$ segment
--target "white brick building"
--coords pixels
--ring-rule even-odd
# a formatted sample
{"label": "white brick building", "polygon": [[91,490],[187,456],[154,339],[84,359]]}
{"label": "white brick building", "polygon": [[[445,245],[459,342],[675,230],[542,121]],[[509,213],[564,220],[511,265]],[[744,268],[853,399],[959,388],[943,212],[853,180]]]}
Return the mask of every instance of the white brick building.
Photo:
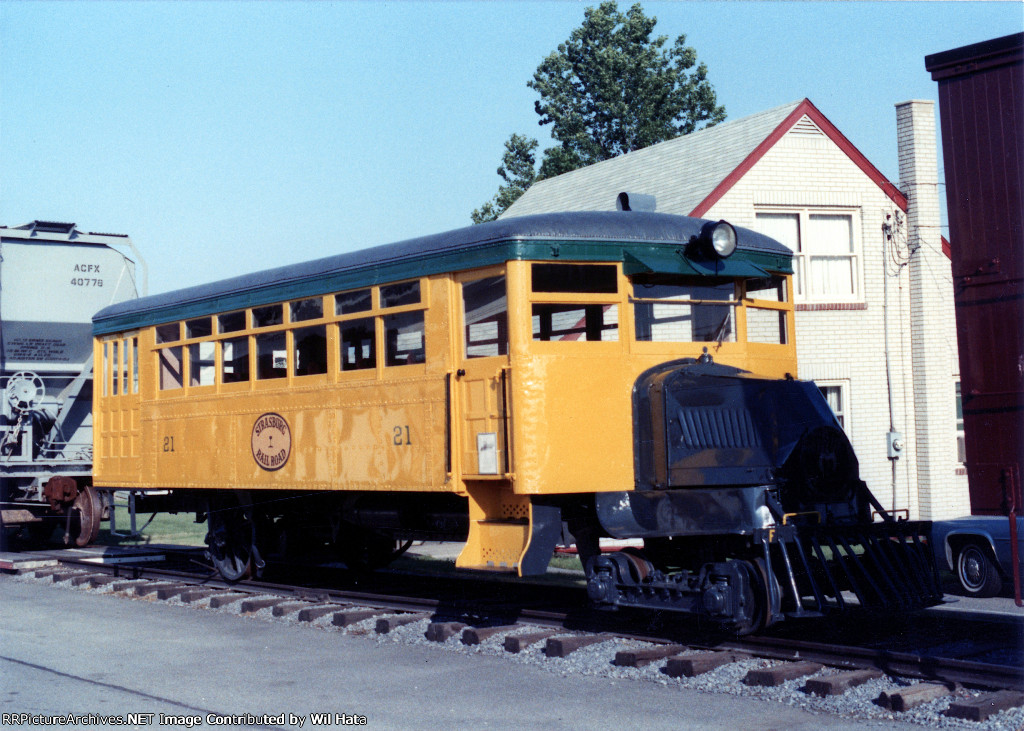
{"label": "white brick building", "polygon": [[[655,196],[658,211],[729,221],[773,235],[795,251],[796,342],[800,377],[817,381],[852,439],[861,463],[861,475],[883,505],[913,518],[938,519],[970,513],[966,476],[958,457],[956,394],[958,364],[950,263],[943,251],[937,188],[935,115],[932,102],[913,101],[897,105],[901,182],[890,183],[807,99],[626,154],[533,185],[502,217],[568,210],[614,210],[621,191]],[[898,459],[890,458],[890,431],[903,435]]]}

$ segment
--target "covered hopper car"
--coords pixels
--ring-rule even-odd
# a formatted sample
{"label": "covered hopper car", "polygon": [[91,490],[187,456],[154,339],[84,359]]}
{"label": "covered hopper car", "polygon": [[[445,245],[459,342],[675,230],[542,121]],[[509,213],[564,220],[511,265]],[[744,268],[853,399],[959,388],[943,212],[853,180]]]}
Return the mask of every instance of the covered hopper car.
{"label": "covered hopper car", "polygon": [[[555,545],[571,534],[587,570],[589,595],[600,605],[643,607],[695,613],[741,633],[795,615],[859,604],[887,609],[914,608],[940,601],[932,559],[921,543],[925,524],[893,521],[865,488],[849,442],[814,384],[796,380],[790,251],[772,239],[728,224],[648,212],[619,211],[552,214],[508,219],[114,305],[94,317],[94,356],[102,374],[95,389],[95,485],[153,494],[153,508],[196,511],[208,524],[209,556],[229,581],[258,572],[271,553],[331,545],[350,566],[382,566],[412,540],[464,540],[457,567],[535,575],[545,571]],[[644,550],[600,553],[601,536],[644,539]]]}
{"label": "covered hopper car", "polygon": [[0,486],[0,541],[18,531],[41,539],[61,526],[66,542],[83,546],[96,538],[105,507],[100,495],[92,486],[92,380],[93,370],[91,318],[98,309],[136,297],[135,264],[121,249],[134,250],[127,236],[82,232],[72,223],[36,221],[22,226],[0,228]]}

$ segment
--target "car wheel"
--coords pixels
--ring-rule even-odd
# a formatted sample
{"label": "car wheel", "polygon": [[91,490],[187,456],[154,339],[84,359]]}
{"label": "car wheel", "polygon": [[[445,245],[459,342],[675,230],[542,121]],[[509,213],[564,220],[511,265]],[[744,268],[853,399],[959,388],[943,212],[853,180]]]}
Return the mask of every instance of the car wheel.
{"label": "car wheel", "polygon": [[990,557],[988,551],[975,543],[968,543],[961,547],[957,555],[956,566],[957,579],[965,595],[977,597],[992,597],[999,593],[1002,586],[1002,581],[997,568]]}

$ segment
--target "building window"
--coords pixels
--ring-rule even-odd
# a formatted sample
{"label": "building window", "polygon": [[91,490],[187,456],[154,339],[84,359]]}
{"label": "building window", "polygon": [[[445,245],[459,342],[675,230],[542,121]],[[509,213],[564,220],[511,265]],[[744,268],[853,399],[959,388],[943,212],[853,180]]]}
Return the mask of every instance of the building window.
{"label": "building window", "polygon": [[848,389],[846,383],[836,383],[816,382],[819,390],[825,399],[836,418],[839,425],[845,431],[849,434],[849,406]]}
{"label": "building window", "polygon": [[961,383],[959,379],[955,381],[956,426],[956,446],[957,462],[963,465],[966,461],[965,436],[961,387]]}
{"label": "building window", "polygon": [[856,218],[854,212],[833,212],[801,210],[780,212],[757,212],[756,217],[756,228],[761,232],[776,239],[794,251],[794,290],[797,301],[839,302],[860,300],[861,295]]}

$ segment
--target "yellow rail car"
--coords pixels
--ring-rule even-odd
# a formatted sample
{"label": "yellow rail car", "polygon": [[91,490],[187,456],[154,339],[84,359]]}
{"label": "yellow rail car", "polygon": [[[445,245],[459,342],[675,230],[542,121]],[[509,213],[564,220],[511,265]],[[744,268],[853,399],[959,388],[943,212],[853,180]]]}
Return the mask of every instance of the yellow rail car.
{"label": "yellow rail car", "polygon": [[[654,543],[688,535],[742,535],[755,553],[772,541],[753,534],[775,524],[765,508],[774,464],[756,464],[764,440],[744,425],[749,417],[726,416],[722,426],[750,444],[711,444],[683,461],[667,455],[658,427],[644,389],[660,391],[660,374],[698,366],[706,376],[724,377],[720,363],[757,373],[765,384],[783,381],[796,372],[790,252],[774,240],[726,224],[644,212],[592,212],[510,219],[142,299],[104,309],[94,318],[95,362],[101,364],[95,395],[95,484],[100,488],[171,492],[163,504],[208,515],[210,555],[225,577],[237,579],[260,567],[265,553],[308,544],[334,544],[350,565],[386,563],[401,542],[416,539],[466,540],[457,566],[541,574],[567,526],[586,560],[597,558],[598,535],[638,535]],[[716,511],[737,500],[735,521],[688,530],[680,519],[656,528],[633,528],[645,510],[678,511],[679,487],[714,496],[697,510]],[[731,623],[771,620],[773,583],[749,578],[749,571],[732,582],[762,586],[761,620],[733,607],[719,611]],[[710,477],[717,462],[749,466],[721,479]],[[649,506],[622,497],[637,491],[661,495]],[[831,418],[823,402],[809,408],[817,420]]]}

